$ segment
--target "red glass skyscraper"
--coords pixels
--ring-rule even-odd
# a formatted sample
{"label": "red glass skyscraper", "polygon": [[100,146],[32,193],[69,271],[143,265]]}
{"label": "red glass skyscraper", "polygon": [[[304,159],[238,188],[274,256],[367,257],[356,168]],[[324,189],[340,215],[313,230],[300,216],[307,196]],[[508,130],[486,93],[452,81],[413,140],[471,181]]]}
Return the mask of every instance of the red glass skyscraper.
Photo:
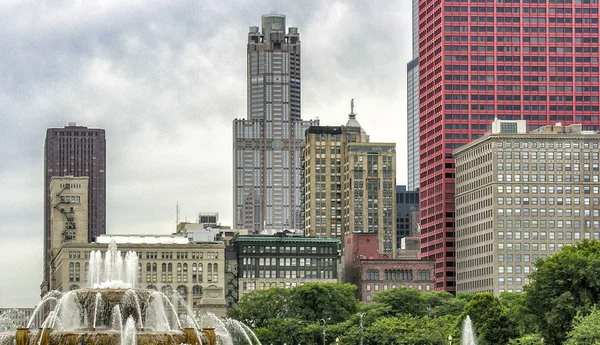
{"label": "red glass skyscraper", "polygon": [[436,288],[455,292],[454,233],[455,229],[454,186],[454,161],[451,154],[454,149],[482,135],[490,129],[494,118],[514,120],[519,119],[527,120],[529,130],[545,125],[560,122],[564,124],[581,123],[586,130],[599,130],[599,12],[598,0],[419,0],[419,78],[421,253],[423,257],[436,259]]}

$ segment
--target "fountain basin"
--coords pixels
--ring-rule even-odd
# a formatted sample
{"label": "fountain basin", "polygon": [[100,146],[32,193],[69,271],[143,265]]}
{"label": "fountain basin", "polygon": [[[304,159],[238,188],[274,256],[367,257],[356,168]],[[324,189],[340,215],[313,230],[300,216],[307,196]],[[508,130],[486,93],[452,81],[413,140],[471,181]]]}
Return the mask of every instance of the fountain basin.
{"label": "fountain basin", "polygon": [[[36,332],[31,332],[27,329],[20,330],[16,332],[15,345],[80,345],[84,344],[95,345],[121,345],[121,332],[112,330],[104,331],[78,331],[58,332],[47,329],[41,329]],[[198,338],[194,329],[186,330],[182,331],[167,331],[163,332],[143,331],[136,332],[136,344],[143,345],[199,344]],[[214,339],[214,333],[212,331],[214,342],[207,342],[210,344],[216,344],[216,339]],[[206,333],[207,339],[211,338]]]}

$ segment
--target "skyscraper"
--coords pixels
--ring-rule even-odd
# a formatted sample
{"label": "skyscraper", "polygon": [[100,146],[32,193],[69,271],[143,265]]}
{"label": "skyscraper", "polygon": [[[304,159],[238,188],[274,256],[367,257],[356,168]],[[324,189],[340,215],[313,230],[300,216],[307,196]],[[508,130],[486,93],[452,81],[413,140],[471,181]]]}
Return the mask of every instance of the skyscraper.
{"label": "skyscraper", "polygon": [[407,191],[414,191],[419,189],[419,96],[419,71],[418,48],[418,0],[413,0],[412,7],[412,45],[412,59],[407,65],[407,138],[408,178]]}
{"label": "skyscraper", "polygon": [[436,288],[455,292],[455,210],[454,199],[455,183],[454,161],[452,151],[489,131],[494,118],[509,120],[527,120],[528,131],[557,121],[567,124],[581,123],[584,130],[599,130],[599,49],[598,45],[599,17],[598,4],[594,1],[551,0],[547,1],[514,0],[499,2],[467,0],[457,1],[435,1],[419,0],[419,89],[420,153],[421,253],[423,258],[436,258]]}
{"label": "skyscraper", "polygon": [[306,132],[306,142],[303,156],[304,166],[304,235],[313,237],[340,238],[344,235],[343,229],[344,212],[348,212],[345,206],[345,184],[347,156],[347,144],[353,142],[368,142],[369,138],[356,119],[352,110],[346,126],[311,126]]}
{"label": "skyscraper", "polygon": [[311,125],[319,123],[315,121],[301,121],[300,75],[300,40],[297,28],[291,26],[285,35],[285,16],[277,14],[262,15],[262,28],[250,27],[247,48],[247,119],[236,119],[233,123],[233,195],[233,215],[235,227],[257,233],[265,229],[303,229],[302,207],[302,169],[301,154],[304,143],[304,132]]}
{"label": "skyscraper", "polygon": [[51,208],[55,206],[51,204],[50,183],[52,176],[58,176],[89,177],[88,198],[87,210],[88,214],[86,231],[87,235],[86,242],[94,242],[97,236],[106,233],[106,142],[104,129],[93,129],[82,126],[78,126],[74,123],[70,123],[63,128],[49,128],[46,133],[44,156],[44,272],[42,285],[47,287],[50,277],[49,264],[51,260]]}

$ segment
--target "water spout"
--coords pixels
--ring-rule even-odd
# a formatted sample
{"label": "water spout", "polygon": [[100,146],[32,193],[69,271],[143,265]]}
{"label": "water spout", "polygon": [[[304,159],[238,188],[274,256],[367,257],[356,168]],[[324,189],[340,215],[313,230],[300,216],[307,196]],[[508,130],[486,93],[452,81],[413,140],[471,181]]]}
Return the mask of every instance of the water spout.
{"label": "water spout", "polygon": [[476,345],[476,342],[474,334],[472,327],[472,323],[470,317],[467,315],[465,319],[463,324],[461,345]]}

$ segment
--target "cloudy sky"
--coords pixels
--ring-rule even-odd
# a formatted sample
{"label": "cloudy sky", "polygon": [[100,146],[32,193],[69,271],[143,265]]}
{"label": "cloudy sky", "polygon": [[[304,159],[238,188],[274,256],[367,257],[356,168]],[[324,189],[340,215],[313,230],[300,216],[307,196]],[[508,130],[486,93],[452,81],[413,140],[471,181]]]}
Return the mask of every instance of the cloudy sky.
{"label": "cloudy sky", "polygon": [[188,0],[169,1],[131,0],[72,1],[4,0],[0,2],[0,199],[0,307],[32,307],[38,302],[42,268],[43,196],[43,148],[46,127],[64,127],[68,122],[107,129],[107,226],[109,234],[170,233],[175,230],[175,204],[179,202],[182,220],[195,220],[199,212],[219,212],[222,224],[232,224],[232,119],[246,117],[246,46],[248,26],[260,26],[260,15],[274,11],[287,16],[287,26],[298,26],[302,45],[302,115],[304,119],[319,118],[322,125],[340,125],[346,123],[350,100],[354,98],[357,118],[374,141],[397,143],[398,184],[406,184],[406,65],[411,55],[411,2],[407,0],[304,1],[230,1]]}

